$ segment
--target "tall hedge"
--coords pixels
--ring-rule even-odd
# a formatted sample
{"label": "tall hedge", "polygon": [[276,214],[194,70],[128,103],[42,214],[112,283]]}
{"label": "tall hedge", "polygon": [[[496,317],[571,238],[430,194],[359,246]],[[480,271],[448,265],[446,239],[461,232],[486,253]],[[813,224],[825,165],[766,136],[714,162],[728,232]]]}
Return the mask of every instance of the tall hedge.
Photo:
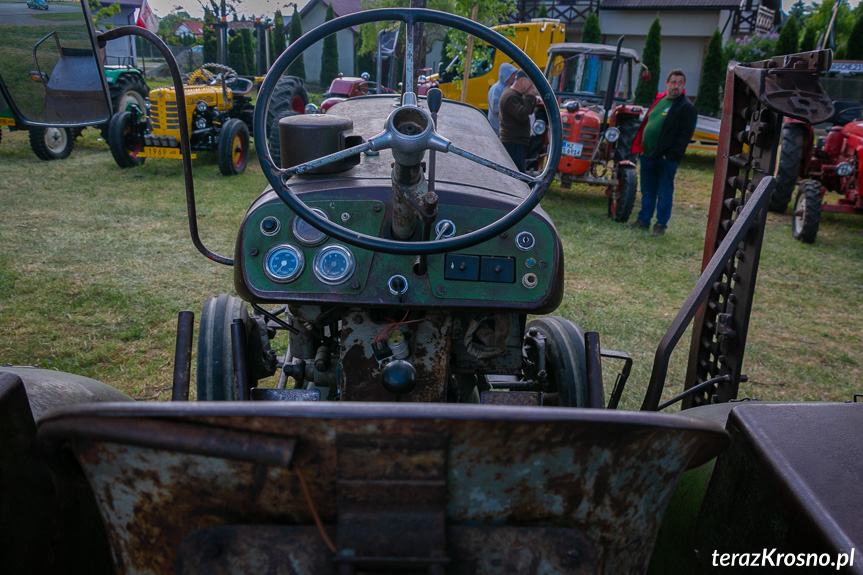
{"label": "tall hedge", "polygon": [[774,56],[784,55],[797,53],[800,39],[799,34],[799,26],[796,18],[790,16],[783,26],[778,37],[776,50]]}
{"label": "tall hedge", "polygon": [[248,75],[256,75],[256,70],[255,59],[256,53],[251,29],[245,28],[240,31],[240,35],[242,38],[245,58],[244,63],[244,70],[241,74]]}
{"label": "tall hedge", "polygon": [[[227,61],[227,65],[241,75],[245,74],[246,59],[244,42],[242,35],[235,30],[229,30],[229,35]],[[232,37],[230,31],[234,33]]]}
{"label": "tall hedge", "polygon": [[[339,60],[337,38],[336,34],[332,34],[323,39],[323,44],[321,60],[320,83],[322,90],[326,90],[329,86],[333,79],[337,77],[339,72]],[[331,3],[327,8],[325,21],[329,21],[336,18]]]}
{"label": "tall hedge", "polygon": [[720,91],[724,78],[721,35],[718,27],[713,34],[709,42],[705,59],[703,63],[697,96],[694,103],[696,109],[699,114],[717,117],[720,110]]}
{"label": "tall hedge", "polygon": [[[296,41],[302,36],[303,32],[300,17],[295,7],[294,11],[291,18],[289,29],[289,38],[291,44]],[[303,56],[301,55],[288,66],[287,75],[299,77],[306,81],[306,72],[305,72]],[[327,14],[330,13],[331,8],[329,8]]]}
{"label": "tall hedge", "polygon": [[587,43],[601,43],[601,31],[598,18],[595,12],[591,12],[586,19],[582,33],[582,42]]}
{"label": "tall hedge", "polygon": [[657,94],[661,72],[660,66],[661,50],[661,25],[658,15],[652,23],[647,36],[644,49],[642,55],[642,61],[648,69],[651,76],[650,80],[645,80],[640,78],[637,86],[634,100],[637,105],[648,106],[655,100]]}
{"label": "tall hedge", "polygon": [[218,62],[218,42],[216,29],[212,27],[218,21],[212,11],[206,8],[204,14],[203,37],[203,62],[209,63],[212,62]]}
{"label": "tall hedge", "polygon": [[863,13],[857,19],[848,40],[845,55],[847,59],[856,60],[863,60]]}

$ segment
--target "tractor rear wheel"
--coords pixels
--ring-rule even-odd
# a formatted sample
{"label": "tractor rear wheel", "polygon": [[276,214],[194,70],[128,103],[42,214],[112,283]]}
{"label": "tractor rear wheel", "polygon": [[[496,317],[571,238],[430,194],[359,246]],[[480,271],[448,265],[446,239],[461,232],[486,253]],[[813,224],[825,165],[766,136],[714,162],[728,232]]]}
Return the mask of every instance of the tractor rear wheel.
{"label": "tractor rear wheel", "polygon": [[230,119],[223,124],[219,137],[217,154],[219,167],[222,174],[226,176],[237,175],[243,173],[248,163],[250,138],[248,126],[239,119]]}
{"label": "tractor rear wheel", "polygon": [[820,183],[812,180],[807,180],[800,183],[795,201],[795,209],[792,221],[792,234],[794,238],[807,243],[814,243],[820,223],[822,196],[822,188]]}
{"label": "tractor rear wheel", "polygon": [[74,138],[70,129],[59,127],[38,127],[29,129],[29,136],[31,147],[35,155],[41,159],[48,161],[67,158],[71,153],[74,146]]}
{"label": "tractor rear wheel", "polygon": [[585,407],[589,406],[586,367],[585,339],[583,330],[574,322],[558,316],[547,316],[531,320],[526,327],[528,331],[535,329],[545,336],[546,343],[545,352],[545,364],[551,393],[559,394],[561,407]]}
{"label": "tractor rear wheel", "polygon": [[635,166],[624,165],[619,167],[618,176],[618,192],[619,196],[616,200],[611,193],[609,197],[608,204],[608,216],[616,222],[624,223],[628,221],[633,208],[637,191],[637,176]]}
{"label": "tractor rear wheel", "polygon": [[135,134],[134,127],[135,117],[133,113],[124,111],[114,115],[109,122],[108,135],[108,144],[113,157],[118,166],[122,168],[130,168],[144,164],[145,159],[137,156],[143,149],[143,139]]}
{"label": "tractor rear wheel", "polygon": [[278,123],[281,118],[305,113],[305,107],[309,102],[308,94],[302,80],[296,77],[286,76],[279,79],[274,89],[270,104],[267,110],[266,124],[268,145],[269,151],[275,165],[281,167],[280,146]]}
{"label": "tractor rear wheel", "polygon": [[769,203],[769,210],[778,213],[784,213],[791,198],[799,173],[805,144],[807,129],[805,125],[797,123],[783,124],[782,130],[780,154],[776,176],[776,185]]}

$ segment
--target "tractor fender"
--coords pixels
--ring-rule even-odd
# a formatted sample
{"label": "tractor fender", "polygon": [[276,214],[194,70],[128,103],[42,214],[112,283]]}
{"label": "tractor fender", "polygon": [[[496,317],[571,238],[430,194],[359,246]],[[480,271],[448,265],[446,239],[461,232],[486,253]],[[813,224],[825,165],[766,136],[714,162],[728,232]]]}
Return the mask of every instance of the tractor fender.
{"label": "tractor fender", "polygon": [[616,163],[616,167],[619,168],[625,166],[629,166],[636,167],[636,163],[630,160],[622,160]]}
{"label": "tractor fender", "polygon": [[73,374],[31,367],[0,367],[0,373],[7,372],[17,375],[23,382],[35,422],[38,424],[44,414],[54,409],[83,403],[106,402],[123,402],[134,401],[130,397],[107,385],[93,379]]}

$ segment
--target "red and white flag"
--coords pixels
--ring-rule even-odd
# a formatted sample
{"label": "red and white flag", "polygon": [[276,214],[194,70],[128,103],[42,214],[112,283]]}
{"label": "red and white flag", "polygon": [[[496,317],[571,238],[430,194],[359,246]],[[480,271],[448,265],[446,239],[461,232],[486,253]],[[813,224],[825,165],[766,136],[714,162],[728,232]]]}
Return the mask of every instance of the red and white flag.
{"label": "red and white flag", "polygon": [[148,4],[147,0],[143,0],[136,23],[137,26],[144,28],[153,33],[157,32],[159,28],[159,20]]}

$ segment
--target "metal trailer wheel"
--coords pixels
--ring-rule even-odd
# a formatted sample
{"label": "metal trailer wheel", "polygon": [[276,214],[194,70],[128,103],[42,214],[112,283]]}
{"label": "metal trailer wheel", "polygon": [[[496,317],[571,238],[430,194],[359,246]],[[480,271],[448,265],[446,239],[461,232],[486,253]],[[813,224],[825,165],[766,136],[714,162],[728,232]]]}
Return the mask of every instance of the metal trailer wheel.
{"label": "metal trailer wheel", "polygon": [[281,167],[279,134],[278,123],[281,118],[305,113],[305,107],[309,102],[309,96],[301,79],[295,77],[287,76],[279,79],[273,91],[273,95],[267,110],[266,123],[268,147],[271,157],[276,166]]}
{"label": "metal trailer wheel", "polygon": [[143,151],[143,138],[135,136],[133,125],[135,119],[133,114],[129,112],[122,112],[113,116],[109,122],[108,131],[108,144],[113,157],[118,166],[122,168],[129,168],[138,166],[144,163],[145,159],[137,155]]}
{"label": "metal trailer wheel", "polygon": [[794,238],[807,243],[814,243],[820,223],[822,196],[822,188],[820,183],[812,180],[807,180],[800,183],[795,201],[795,209],[792,221],[792,234]]}
{"label": "metal trailer wheel", "polygon": [[29,136],[31,147],[35,155],[40,159],[48,161],[67,158],[71,153],[74,146],[74,138],[70,129],[59,127],[38,127],[29,129]]}
{"label": "metal trailer wheel", "polygon": [[624,223],[628,221],[634,206],[637,189],[637,176],[635,166],[624,165],[619,167],[618,188],[619,198],[615,199],[610,194],[608,202],[608,216],[616,222]]}
{"label": "metal trailer wheel", "polygon": [[220,172],[226,176],[237,175],[244,172],[248,163],[250,138],[248,126],[239,119],[229,119],[222,127],[219,137],[217,154]]}
{"label": "metal trailer wheel", "polygon": [[545,361],[551,393],[559,393],[561,406],[570,407],[589,407],[589,402],[586,369],[586,357],[584,332],[578,325],[568,319],[557,316],[547,316],[532,320],[526,325],[526,330],[537,329],[546,339]]}
{"label": "metal trailer wheel", "polygon": [[791,199],[799,174],[808,129],[806,125],[798,123],[789,123],[782,126],[781,145],[776,176],[776,185],[769,202],[768,209],[773,212],[784,213]]}

